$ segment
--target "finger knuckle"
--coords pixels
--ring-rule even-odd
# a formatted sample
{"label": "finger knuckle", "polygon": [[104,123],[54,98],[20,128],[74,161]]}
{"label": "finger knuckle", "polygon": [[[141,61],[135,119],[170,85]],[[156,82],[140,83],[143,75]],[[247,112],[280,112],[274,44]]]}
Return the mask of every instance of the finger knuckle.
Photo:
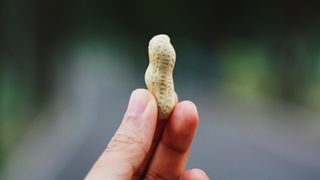
{"label": "finger knuckle", "polygon": [[106,149],[107,152],[114,151],[126,151],[137,150],[137,148],[143,150],[142,145],[143,147],[143,142],[141,138],[138,136],[128,133],[123,132],[121,133],[116,133],[112,139],[111,140]]}

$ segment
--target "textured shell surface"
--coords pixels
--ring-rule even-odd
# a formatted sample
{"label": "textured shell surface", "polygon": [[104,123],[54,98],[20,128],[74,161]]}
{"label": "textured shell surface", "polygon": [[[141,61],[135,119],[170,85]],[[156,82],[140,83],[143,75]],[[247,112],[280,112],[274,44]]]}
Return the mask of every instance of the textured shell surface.
{"label": "textured shell surface", "polygon": [[149,58],[149,64],[145,74],[145,81],[148,89],[155,97],[157,102],[158,108],[158,119],[163,120],[168,118],[172,111],[175,105],[175,95],[173,79],[173,71],[176,59],[175,51],[173,47],[170,42],[170,38],[166,35],[162,34],[153,37],[150,41],[148,46]]}

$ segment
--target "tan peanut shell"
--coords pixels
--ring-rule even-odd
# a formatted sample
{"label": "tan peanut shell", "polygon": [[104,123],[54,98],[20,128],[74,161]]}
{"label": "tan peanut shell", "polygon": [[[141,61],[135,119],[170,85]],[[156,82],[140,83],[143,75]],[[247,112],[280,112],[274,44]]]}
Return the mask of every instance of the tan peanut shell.
{"label": "tan peanut shell", "polygon": [[157,102],[158,110],[158,119],[163,120],[168,118],[172,111],[175,105],[175,94],[172,73],[173,75],[174,64],[175,66],[176,56],[175,51],[173,47],[170,42],[170,38],[166,35],[162,34],[153,37],[150,41],[148,49],[149,53],[149,64],[145,74],[145,81],[148,89],[155,97]]}

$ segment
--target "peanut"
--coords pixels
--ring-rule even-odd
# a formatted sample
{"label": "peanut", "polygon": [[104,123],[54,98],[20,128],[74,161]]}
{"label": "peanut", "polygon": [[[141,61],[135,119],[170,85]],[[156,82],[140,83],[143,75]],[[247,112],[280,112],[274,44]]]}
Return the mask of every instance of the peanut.
{"label": "peanut", "polygon": [[176,103],[176,98],[174,89],[173,78],[172,76],[176,58],[175,50],[174,49],[170,42],[170,38],[166,35],[162,34],[153,37],[150,41],[148,46],[149,56],[149,64],[145,74],[145,81],[148,89],[155,97],[157,102],[158,110],[158,119],[163,120],[167,119],[171,113]]}

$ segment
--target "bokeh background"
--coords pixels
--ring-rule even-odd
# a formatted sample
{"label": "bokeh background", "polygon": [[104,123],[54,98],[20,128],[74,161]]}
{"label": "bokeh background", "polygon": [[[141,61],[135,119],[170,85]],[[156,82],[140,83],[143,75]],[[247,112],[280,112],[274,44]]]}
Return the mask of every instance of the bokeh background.
{"label": "bokeh background", "polygon": [[320,13],[318,4],[305,1],[283,1],[271,0],[267,1],[233,0],[194,1],[170,0],[155,1],[79,0],[75,1],[57,0],[0,0],[0,179],[16,180],[21,179],[39,180],[82,179],[103,150],[122,119],[131,91],[144,86],[144,73],[148,64],[147,45],[152,36],[162,33],[168,34],[176,50],[177,60],[174,73],[175,87],[181,101],[187,99],[194,101],[198,108],[201,120],[199,128],[187,167],[199,167],[204,169],[212,179],[227,180],[320,180]]}

